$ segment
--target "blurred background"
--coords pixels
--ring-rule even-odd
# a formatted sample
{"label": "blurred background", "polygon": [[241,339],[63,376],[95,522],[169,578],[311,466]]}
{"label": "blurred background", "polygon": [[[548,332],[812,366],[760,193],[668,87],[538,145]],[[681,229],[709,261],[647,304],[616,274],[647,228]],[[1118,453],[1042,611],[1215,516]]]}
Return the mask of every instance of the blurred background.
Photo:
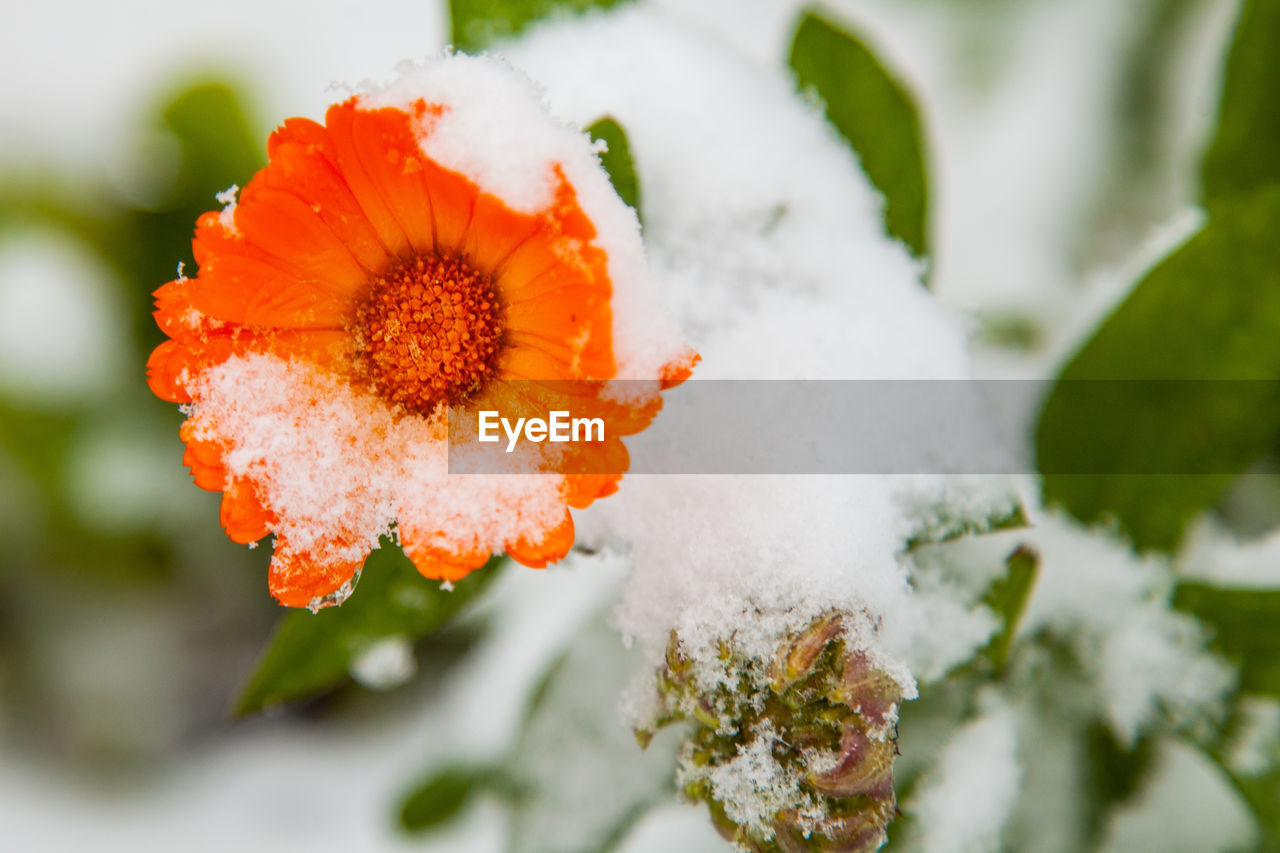
{"label": "blurred background", "polygon": [[[244,182],[263,164],[266,133],[292,114],[319,118],[348,82],[386,78],[398,61],[436,54],[451,39],[449,8],[432,0],[184,3],[171,0],[49,1],[0,8],[0,257],[0,753],[0,815],[7,849],[254,849],[307,844],[318,849],[497,850],[503,836],[500,809],[484,802],[442,833],[417,838],[400,829],[402,798],[434,763],[466,755],[449,798],[510,747],[531,694],[566,638],[607,604],[623,568],[583,556],[547,574],[492,571],[486,596],[454,621],[456,605],[433,601],[423,615],[354,612],[310,627],[286,619],[265,591],[266,549],[234,546],[218,526],[218,496],[195,489],[181,463],[180,412],[147,391],[143,364],[161,336],[151,319],[150,293],[189,263],[193,222],[230,185]],[[1194,164],[1215,116],[1221,61],[1239,5],[1231,0],[849,0],[829,5],[861,30],[916,93],[931,149],[936,294],[974,331],[983,375],[1046,377],[1133,283],[1136,272],[1188,234],[1199,220]],[[667,12],[764,61],[782,61],[799,4],[775,0],[664,0]],[[626,849],[705,850],[714,836],[697,810],[672,807],[637,830]],[[1267,530],[1277,518],[1274,479],[1255,477],[1227,515],[1240,530]],[[388,555],[377,571],[391,585],[407,577],[403,563]]]}

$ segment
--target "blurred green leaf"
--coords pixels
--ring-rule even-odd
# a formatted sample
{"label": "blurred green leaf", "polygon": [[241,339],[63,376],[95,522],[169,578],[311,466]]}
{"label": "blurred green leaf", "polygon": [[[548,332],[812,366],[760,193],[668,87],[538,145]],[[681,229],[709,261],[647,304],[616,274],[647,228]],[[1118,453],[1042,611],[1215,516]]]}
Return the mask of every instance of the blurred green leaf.
{"label": "blurred green leaf", "polygon": [[452,26],[452,43],[458,49],[469,52],[477,52],[497,40],[514,36],[535,21],[557,14],[581,13],[596,8],[611,8],[630,0],[450,0],[450,11]]}
{"label": "blurred green leaf", "polygon": [[907,90],[862,42],[817,13],[809,10],[802,16],[791,47],[789,62],[802,88],[812,88],[825,103],[826,116],[858,155],[869,180],[885,195],[887,230],[920,255],[928,252],[927,225],[928,200],[923,135],[917,109]]}
{"label": "blurred green leaf", "polygon": [[1232,480],[1272,447],[1280,426],[1280,404],[1274,380],[1280,370],[1280,192],[1280,185],[1223,205],[1203,229],[1153,269],[1066,365],[1042,412],[1036,436],[1038,461],[1047,501],[1060,504],[1087,524],[1114,518],[1140,548],[1173,549],[1181,539],[1187,523],[1197,512],[1214,504]]}
{"label": "blurred green leaf", "polygon": [[210,208],[213,195],[234,183],[243,185],[262,166],[264,146],[251,129],[243,99],[228,85],[217,82],[205,82],[190,86],[174,97],[162,111],[161,121],[175,136],[181,150],[181,165],[167,206],[180,207],[195,205],[204,210]]}
{"label": "blurred green leaf", "polygon": [[983,653],[998,673],[1004,669],[1015,633],[1035,585],[1039,573],[1040,557],[1036,551],[1024,545],[1018,547],[1006,560],[1008,573],[993,584],[981,601],[1001,618],[1001,627],[991,639]]}
{"label": "blurred green leaf", "polygon": [[595,140],[603,141],[607,146],[607,150],[599,155],[601,163],[608,174],[615,190],[621,199],[636,211],[640,216],[640,187],[628,141],[623,129],[611,116],[605,116],[592,123],[587,129],[587,133]]}
{"label": "blurred green leaf", "polygon": [[352,662],[375,642],[398,635],[416,640],[438,629],[487,588],[497,574],[501,558],[495,558],[447,591],[422,577],[398,547],[386,540],[368,557],[355,592],[342,606],[328,608],[313,614],[303,610],[292,610],[282,619],[236,703],[234,712],[240,716],[256,713],[272,705],[307,697],[345,682]]}
{"label": "blurred green leaf", "polygon": [[1266,184],[1280,181],[1280,112],[1275,98],[1280,91],[1280,64],[1275,60],[1280,53],[1280,0],[1246,0],[1236,26],[1234,42],[1227,59],[1216,135],[1203,161],[1202,174],[1204,197],[1211,209],[1232,196],[1251,192]]}
{"label": "blurred green leaf", "polygon": [[454,818],[473,797],[477,793],[493,781],[494,771],[489,768],[465,765],[452,765],[439,770],[412,791],[403,801],[400,809],[399,818],[402,828],[411,832],[430,830]]}
{"label": "blurred green leaf", "polygon": [[1223,587],[1200,583],[1184,582],[1177,587],[1173,599],[1174,607],[1192,614],[1213,631],[1213,647],[1240,666],[1240,689],[1244,692],[1280,697],[1280,590]]}
{"label": "blurred green leaf", "polygon": [[1096,838],[1104,828],[1107,818],[1131,798],[1148,778],[1154,765],[1155,743],[1151,738],[1141,738],[1131,747],[1120,743],[1107,723],[1099,721],[1089,726],[1084,735],[1084,743],[1088,776],[1084,788],[1088,801],[1087,819],[1089,824],[1088,837]]}

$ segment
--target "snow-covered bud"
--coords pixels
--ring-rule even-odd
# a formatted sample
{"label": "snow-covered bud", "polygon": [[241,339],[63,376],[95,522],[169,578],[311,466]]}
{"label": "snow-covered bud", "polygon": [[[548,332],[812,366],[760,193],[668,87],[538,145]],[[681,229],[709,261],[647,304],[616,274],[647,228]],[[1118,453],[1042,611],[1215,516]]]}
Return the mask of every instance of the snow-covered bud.
{"label": "snow-covered bud", "polygon": [[[786,638],[768,661],[745,655],[731,640],[723,641],[716,661],[692,661],[682,653],[679,637],[673,632],[658,682],[660,712],[655,726],[686,720],[693,724],[681,753],[677,784],[686,798],[707,803],[716,829],[741,849],[757,853],[801,853],[805,851],[874,852],[885,842],[887,825],[896,813],[893,773],[901,687],[847,639],[844,616],[833,611]],[[638,733],[644,744],[652,731]]]}

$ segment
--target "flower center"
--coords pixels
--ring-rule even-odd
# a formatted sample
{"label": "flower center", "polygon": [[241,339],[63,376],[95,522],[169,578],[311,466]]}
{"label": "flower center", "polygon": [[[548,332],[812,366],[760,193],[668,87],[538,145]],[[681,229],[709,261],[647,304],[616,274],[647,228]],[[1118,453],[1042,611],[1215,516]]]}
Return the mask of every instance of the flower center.
{"label": "flower center", "polygon": [[441,404],[448,406],[462,402],[494,374],[503,336],[502,310],[490,279],[456,257],[420,256],[394,267],[389,273],[374,280],[368,295],[358,307],[352,331],[357,347],[357,362],[374,389],[385,399],[417,414],[430,415]]}

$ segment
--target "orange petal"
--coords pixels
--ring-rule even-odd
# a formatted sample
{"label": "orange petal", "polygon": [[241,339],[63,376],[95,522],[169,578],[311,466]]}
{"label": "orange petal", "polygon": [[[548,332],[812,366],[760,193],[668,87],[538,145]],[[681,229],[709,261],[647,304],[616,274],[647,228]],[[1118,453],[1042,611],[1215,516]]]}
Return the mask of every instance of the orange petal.
{"label": "orange petal", "polygon": [[444,532],[404,522],[399,525],[399,538],[404,552],[423,576],[429,579],[444,581],[458,580],[485,564],[491,555],[491,551],[476,538],[467,543],[458,542]]}
{"label": "orange petal", "polygon": [[364,560],[319,562],[308,554],[291,553],[278,536],[269,569],[269,588],[272,595],[280,604],[290,607],[307,607],[313,600],[330,595],[353,578],[356,571],[361,567]]}
{"label": "orange petal", "polygon": [[571,474],[565,476],[564,497],[568,505],[576,509],[585,509],[596,500],[616,493],[622,474]]}
{"label": "orange petal", "polygon": [[442,581],[455,581],[460,580],[475,570],[480,568],[489,560],[487,552],[475,559],[469,558],[460,560],[457,556],[446,551],[427,548],[410,549],[406,548],[405,552],[422,576],[428,579]]}
{"label": "orange petal", "polygon": [[335,164],[336,159],[327,129],[307,119],[289,119],[272,134],[268,142],[269,166],[259,175],[264,184],[294,194],[307,203],[342,242],[361,265],[372,274],[382,274],[391,266],[391,257]]}
{"label": "orange petal", "polygon": [[571,515],[567,509],[561,522],[544,533],[540,539],[532,540],[523,536],[504,543],[507,553],[518,562],[532,568],[543,568],[549,563],[564,557],[573,546],[575,537],[574,523]]}
{"label": "orange petal", "polygon": [[249,544],[257,541],[268,535],[276,520],[274,514],[265,508],[258,496],[256,488],[252,482],[242,477],[231,478],[224,489],[220,511],[221,522],[230,540],[240,544]]}
{"label": "orange petal", "polygon": [[230,327],[209,334],[201,339],[164,341],[152,352],[147,365],[147,380],[152,391],[162,399],[179,403],[191,403],[192,399],[189,388],[204,372],[236,355],[254,352],[270,352],[284,359],[303,358],[336,370],[346,370],[353,343],[346,332],[330,330],[287,330],[258,332],[240,327]]}
{"label": "orange petal", "polygon": [[543,380],[570,379],[574,377],[570,364],[541,350],[525,344],[516,344],[505,349],[500,356],[499,371],[502,378],[520,380]]}
{"label": "orange petal", "polygon": [[435,253],[437,249],[436,223],[433,214],[435,201],[430,180],[429,161],[422,152],[408,116],[395,108],[373,111],[358,111],[355,117],[353,131],[356,151],[372,184],[396,220],[413,250],[421,254]]}
{"label": "orange petal", "polygon": [[181,425],[179,433],[186,446],[184,451],[183,462],[190,470],[194,481],[197,486],[208,491],[221,491],[226,485],[228,478],[223,461],[225,450],[222,444],[216,441],[198,438],[194,435],[195,425],[193,421],[187,420]]}
{"label": "orange petal", "polygon": [[313,280],[305,280],[249,256],[223,256],[202,271],[192,295],[193,306],[200,312],[220,320],[248,326],[288,328],[341,329],[347,324],[355,309],[348,301],[334,297],[325,286]]}
{"label": "orange petal", "polygon": [[175,340],[189,340],[203,337],[221,325],[218,321],[213,320],[197,311],[191,304],[192,279],[178,279],[167,283],[153,292],[156,309],[153,314],[157,324],[168,337]]}
{"label": "orange petal", "polygon": [[371,112],[357,109],[354,98],[329,108],[326,114],[326,124],[332,144],[337,166],[364,214],[392,258],[406,258],[413,245],[384,193],[381,184],[386,178],[385,154],[380,147],[403,131],[407,118],[402,112],[390,108]]}
{"label": "orange petal", "polygon": [[489,193],[482,193],[475,197],[469,225],[463,228],[464,234],[458,246],[458,254],[470,260],[477,269],[492,275],[501,269],[504,263],[522,246],[544,231],[546,225],[538,218],[514,212],[499,199]]}
{"label": "orange petal", "polygon": [[168,340],[162,343],[151,353],[146,366],[146,374],[148,385],[154,394],[164,400],[176,403],[191,403],[192,399],[187,389],[187,379],[190,375],[188,361],[190,357],[190,350],[178,341]]}
{"label": "orange petal", "polygon": [[313,208],[295,194],[274,188],[255,178],[242,192],[235,213],[236,226],[250,245],[269,255],[275,264],[304,280],[316,283],[337,298],[353,299],[361,295],[369,280],[369,271],[365,269]]}
{"label": "orange petal", "polygon": [[668,390],[681,384],[691,376],[693,370],[701,360],[701,356],[695,351],[690,349],[679,358],[669,363],[662,368],[660,377],[662,390]]}

